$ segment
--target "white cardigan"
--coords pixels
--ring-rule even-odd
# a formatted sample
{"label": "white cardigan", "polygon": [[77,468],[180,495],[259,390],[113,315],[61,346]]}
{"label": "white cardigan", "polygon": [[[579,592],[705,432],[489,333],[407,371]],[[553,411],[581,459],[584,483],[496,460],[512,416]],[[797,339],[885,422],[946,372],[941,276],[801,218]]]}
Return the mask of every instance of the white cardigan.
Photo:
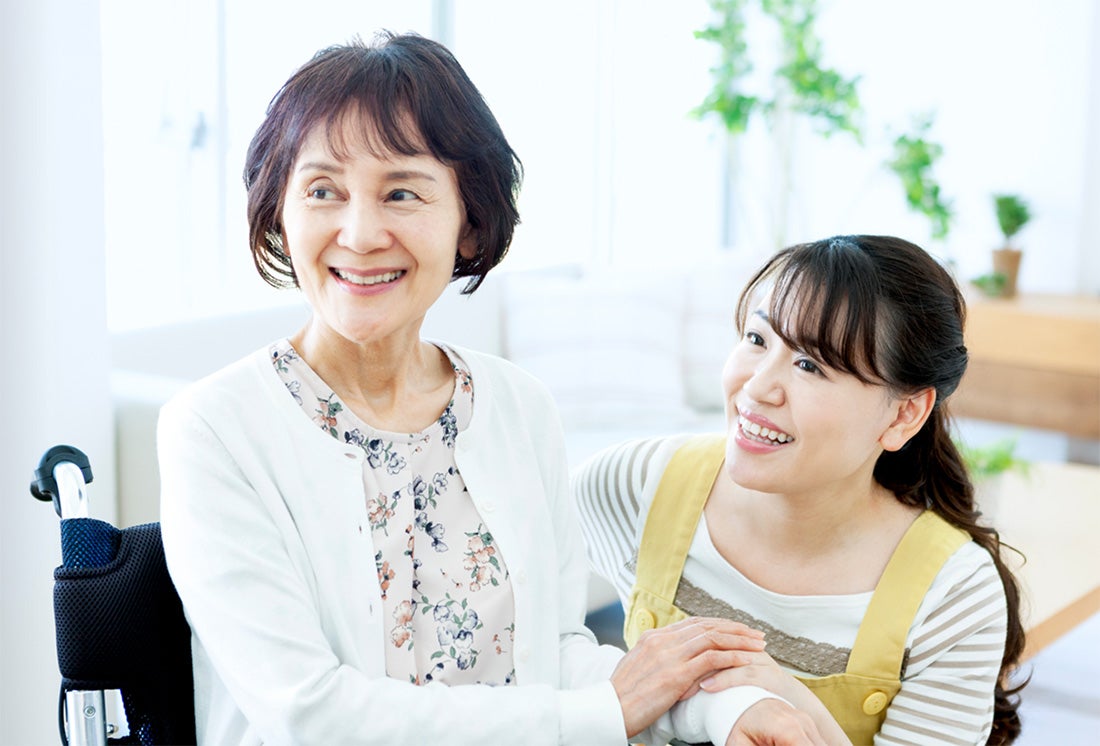
{"label": "white cardigan", "polygon": [[[609,677],[623,652],[599,645],[583,625],[587,577],[585,554],[570,494],[563,435],[552,399],[543,385],[505,360],[458,348],[475,384],[475,406],[469,427],[458,435],[454,457],[471,496],[507,562],[514,585],[516,687],[413,685],[385,677],[384,659],[385,624],[362,485],[362,450],[335,440],[310,422],[277,376],[265,348],[186,389],[163,407],[158,428],[162,531],[168,565],[191,625],[199,744],[428,744],[432,743],[621,744],[626,740],[622,713]],[[696,696],[660,721],[648,738],[663,739],[674,724],[680,736],[699,741],[704,730],[725,733],[745,705],[731,693],[719,709],[713,695]]]}

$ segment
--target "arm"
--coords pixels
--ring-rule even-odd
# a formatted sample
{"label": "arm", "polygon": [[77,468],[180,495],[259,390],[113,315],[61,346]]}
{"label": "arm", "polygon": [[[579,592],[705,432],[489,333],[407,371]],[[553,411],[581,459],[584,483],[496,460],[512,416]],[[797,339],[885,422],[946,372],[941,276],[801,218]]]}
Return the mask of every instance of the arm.
{"label": "arm", "polygon": [[[649,497],[672,453],[681,441],[677,439],[654,438],[626,442],[598,453],[574,472],[571,481],[590,566],[613,583],[624,605],[636,579],[631,564]],[[754,704],[768,698],[781,702],[779,696],[759,687],[745,686],[723,690],[720,686],[710,692],[701,692],[678,702],[635,740],[650,743],[664,743],[674,737],[689,741],[724,743],[736,720]],[[642,644],[653,645],[656,634],[666,629],[645,634],[633,654]],[[650,662],[664,654],[660,649],[645,653]],[[745,661],[739,656],[726,658],[734,664]],[[759,650],[742,643],[740,650]],[[620,695],[630,694],[620,686]],[[698,690],[693,685],[688,694]]]}
{"label": "arm", "polygon": [[[583,693],[558,691],[546,684],[517,687],[419,687],[386,678],[380,657],[381,621],[369,606],[369,582],[375,582],[372,558],[347,563],[342,576],[316,564],[324,554],[340,554],[357,540],[353,522],[335,540],[339,547],[304,546],[311,522],[326,520],[345,503],[363,505],[320,490],[332,480],[307,472],[300,475],[302,485],[319,489],[305,496],[315,503],[313,512],[290,512],[282,502],[291,499],[270,475],[272,454],[252,447],[229,449],[220,431],[186,405],[168,405],[162,415],[158,439],[163,490],[162,523],[168,564],[200,647],[195,666],[214,673],[205,679],[225,701],[211,704],[208,690],[199,693],[208,700],[199,716],[209,742],[221,742],[227,731],[217,729],[238,709],[255,739],[270,743],[362,744],[408,742],[507,743],[523,732],[525,743],[557,746],[565,711],[581,707],[572,701]],[[329,613],[320,575],[347,588],[346,601],[355,613]],[[305,454],[292,448],[278,449],[283,461],[308,460]],[[349,458],[347,468],[359,473],[360,465]]]}
{"label": "arm", "polygon": [[922,733],[934,732],[959,743],[985,744],[992,726],[993,696],[1004,650],[1007,622],[1006,604],[1003,587],[991,560],[982,548],[968,543],[949,560],[937,578],[918,616],[919,620],[911,633],[910,654],[901,690],[888,707],[885,721],[875,741],[876,745],[901,744],[919,740]]}
{"label": "arm", "polygon": [[[977,545],[967,544],[949,560],[931,588],[910,634],[910,654],[901,689],[887,709],[885,721],[875,739],[876,746],[919,743],[931,732],[957,743],[985,744],[991,728],[994,689],[1005,644],[1006,610],[1003,588],[991,561]],[[703,689],[754,684],[782,695],[798,709],[811,716],[826,743],[843,745],[851,743],[828,711],[814,695],[794,677],[781,670],[766,653],[758,653],[749,665],[719,673],[712,682],[703,682]]]}
{"label": "arm", "polygon": [[[697,682],[715,671],[740,663],[743,650],[762,650],[762,635],[738,623],[717,619],[689,619],[662,629],[649,631],[615,668],[611,680],[622,711],[627,736],[631,739],[663,744],[674,735],[692,741],[707,741],[708,726],[719,720],[725,724],[718,742],[723,742],[739,712],[761,698],[773,696],[762,690],[697,696],[681,704],[682,694],[697,691]],[[550,488],[548,501],[555,509],[556,541],[560,563],[558,578],[569,581],[560,590],[559,610],[566,611],[559,622],[563,631],[584,623],[584,594],[575,591],[583,588],[589,571],[584,558],[585,544],[578,527],[563,451],[559,468],[549,468],[543,481]],[[563,676],[574,674],[593,654],[590,646],[576,644],[570,650],[563,646],[562,668]],[[718,720],[708,717],[709,709],[723,714]],[[658,724],[648,732],[642,731],[659,719]],[[576,664],[570,655],[579,652]],[[570,609],[570,602],[576,602],[580,606]],[[585,629],[586,641],[591,634]]]}

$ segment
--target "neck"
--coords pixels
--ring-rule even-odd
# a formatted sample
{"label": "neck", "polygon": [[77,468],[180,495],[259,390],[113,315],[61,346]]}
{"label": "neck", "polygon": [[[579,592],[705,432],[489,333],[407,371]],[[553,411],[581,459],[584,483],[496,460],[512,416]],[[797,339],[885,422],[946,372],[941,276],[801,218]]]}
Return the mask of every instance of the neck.
{"label": "neck", "polygon": [[438,348],[419,339],[417,334],[359,343],[347,339],[311,321],[289,340],[301,357],[349,408],[371,426],[390,431],[419,431],[438,416],[449,399],[453,386],[453,373],[445,356]]}
{"label": "neck", "polygon": [[743,488],[729,481],[736,512],[748,522],[752,532],[768,545],[793,554],[819,554],[849,543],[865,533],[876,531],[882,526],[885,515],[895,513],[900,505],[895,496],[876,482],[869,474],[845,480],[844,485],[828,485],[798,493],[765,493]]}

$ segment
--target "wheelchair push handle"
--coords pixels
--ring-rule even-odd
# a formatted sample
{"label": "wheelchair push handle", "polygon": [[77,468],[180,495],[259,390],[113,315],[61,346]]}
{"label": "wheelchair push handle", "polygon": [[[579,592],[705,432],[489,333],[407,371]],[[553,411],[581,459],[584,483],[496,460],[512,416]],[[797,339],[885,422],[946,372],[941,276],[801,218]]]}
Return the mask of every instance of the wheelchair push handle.
{"label": "wheelchair push handle", "polygon": [[30,486],[30,491],[36,499],[47,502],[52,501],[56,512],[62,519],[88,517],[88,505],[86,485],[94,480],[88,457],[81,451],[73,446],[57,445],[48,449],[41,459],[35,473],[35,479]]}

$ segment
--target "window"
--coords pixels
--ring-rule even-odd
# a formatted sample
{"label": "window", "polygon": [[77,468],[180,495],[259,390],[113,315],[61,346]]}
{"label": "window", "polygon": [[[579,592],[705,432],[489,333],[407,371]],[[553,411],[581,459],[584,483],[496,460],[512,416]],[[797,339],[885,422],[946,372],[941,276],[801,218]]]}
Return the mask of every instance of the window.
{"label": "window", "polygon": [[108,322],[112,332],[289,302],[292,294],[268,288],[255,273],[247,246],[244,191],[241,176],[246,148],[270,98],[287,77],[317,49],[383,28],[432,35],[433,2],[425,0],[392,3],[334,0],[319,7],[279,0],[194,0],[185,4],[165,0],[105,0],[101,4],[105,149],[105,189],[108,266]]}

